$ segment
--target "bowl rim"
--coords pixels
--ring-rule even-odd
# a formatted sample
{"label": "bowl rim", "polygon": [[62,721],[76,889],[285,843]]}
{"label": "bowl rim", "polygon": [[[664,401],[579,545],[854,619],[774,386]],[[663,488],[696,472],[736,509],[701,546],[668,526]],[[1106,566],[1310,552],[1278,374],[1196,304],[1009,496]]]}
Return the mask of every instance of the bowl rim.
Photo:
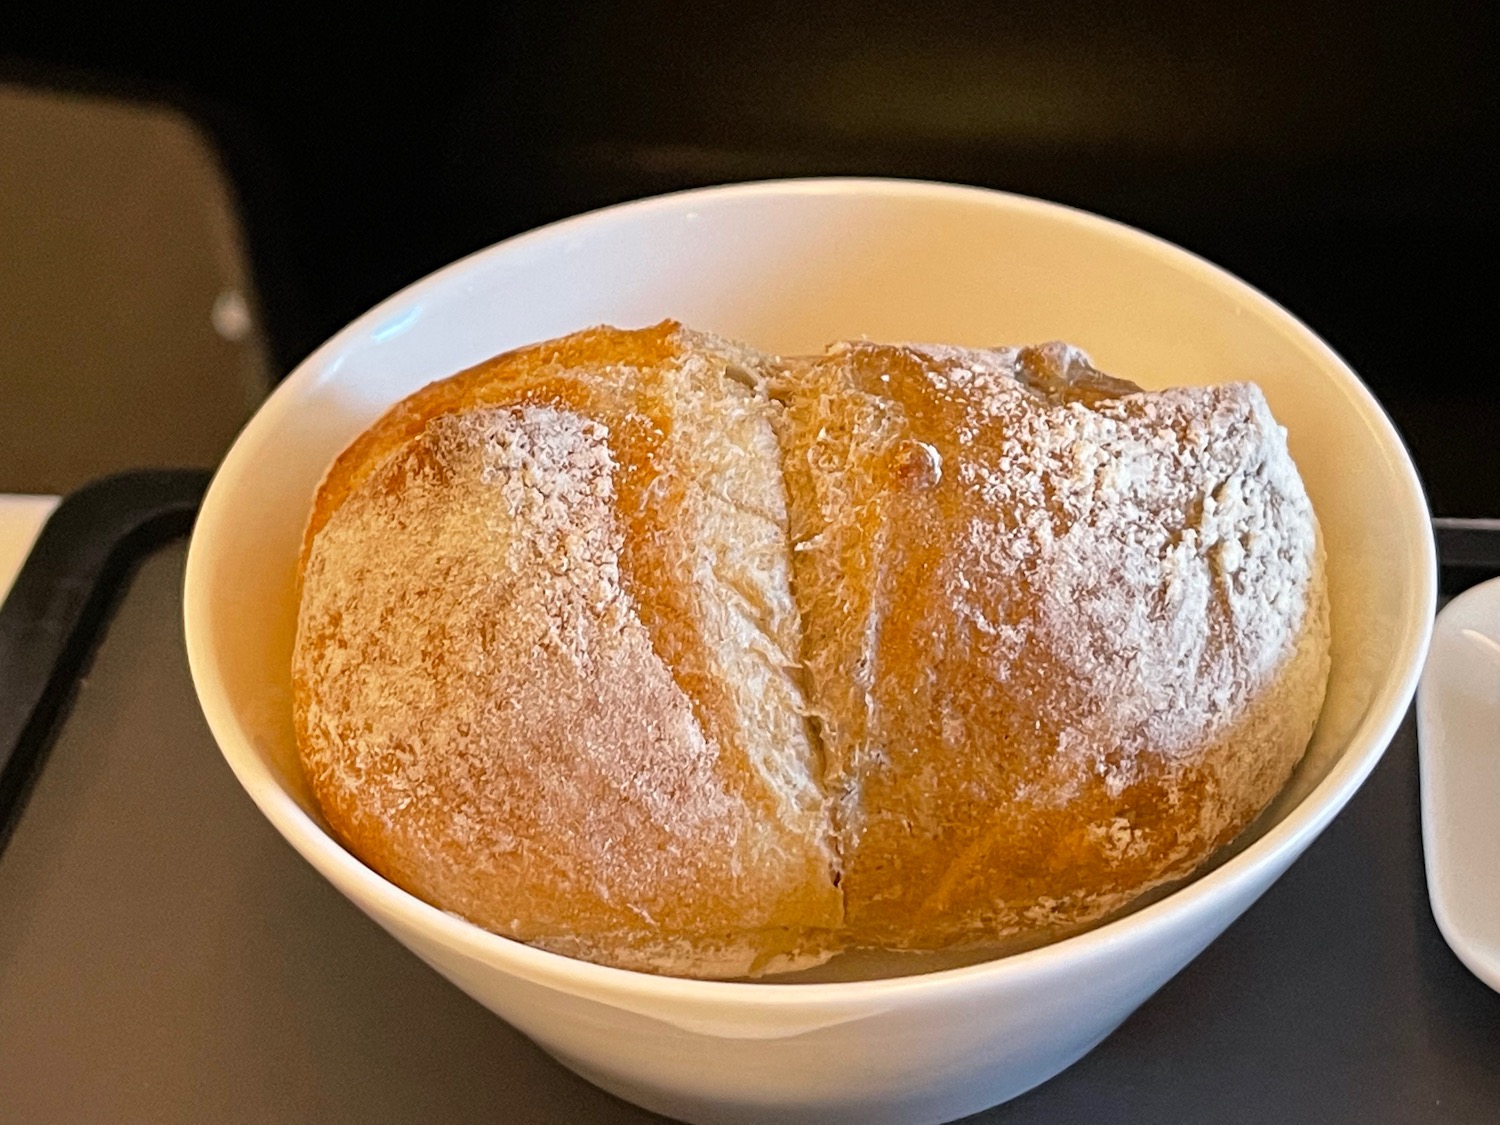
{"label": "bowl rim", "polygon": [[[817,177],[763,180],[689,189],[621,203],[553,222],[477,250],[415,281],[360,315],[302,360],[249,420],[212,478],[189,547],[183,587],[183,619],[190,672],[205,718],[225,760],[264,816],[299,853],[346,895],[358,892],[399,923],[481,963],[553,987],[603,1000],[711,1005],[718,1009],[796,1009],[916,997],[928,1000],[1006,978],[1032,975],[1101,956],[1123,943],[1142,942],[1224,895],[1285,855],[1289,864],[1338,813],[1380,760],[1415,692],[1432,629],[1437,596],[1437,563],[1424,490],[1404,443],[1381,405],[1338,354],[1298,318],[1255,287],[1186,249],[1123,223],[1061,204],[994,189],[911,179],[859,177]],[[1246,305],[1290,331],[1346,393],[1379,445],[1400,488],[1390,501],[1423,525],[1409,595],[1400,609],[1401,627],[1384,677],[1330,772],[1263,835],[1215,868],[1130,914],[1037,948],[954,968],[903,976],[814,983],[705,980],[657,975],[577,960],[495,934],[425,902],[385,879],[348,852],[280,785],[218,687],[220,668],[204,625],[212,611],[208,590],[214,527],[263,440],[305,385],[316,381],[331,359],[404,308],[480,266],[539,244],[642,215],[763,198],[810,195],[875,197],[971,204],[1037,215],[1125,243],[1218,288],[1233,291]]]}

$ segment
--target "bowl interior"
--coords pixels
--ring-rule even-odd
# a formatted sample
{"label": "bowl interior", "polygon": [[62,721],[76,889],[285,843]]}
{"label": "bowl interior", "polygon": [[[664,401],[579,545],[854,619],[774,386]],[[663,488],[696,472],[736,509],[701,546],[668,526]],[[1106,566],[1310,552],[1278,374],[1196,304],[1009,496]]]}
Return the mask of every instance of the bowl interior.
{"label": "bowl interior", "polygon": [[390,404],[420,386],[508,348],[603,322],[636,327],[668,317],[784,353],[819,349],[834,339],[858,337],[981,345],[1066,339],[1083,346],[1103,369],[1152,387],[1245,379],[1259,382],[1283,425],[1319,515],[1329,555],[1334,666],[1325,709],[1308,755],[1289,786],[1240,846],[1278,822],[1335,772],[1353,781],[1321,791],[1338,804],[1372,765],[1407,701],[1425,642],[1434,594],[1431,543],[1421,489],[1389,423],[1361,385],[1318,339],[1273,303],[1215,268],[1138,232],[1054,206],[991,192],[898,182],[817,181],[743,186],[656,199],[571,220],[491,248],[419,282],[357,320],[297,368],[247,427],[216,477],[194,535],[185,597],[189,652],[203,707],[230,763],[263,809],[310,814],[297,831],[314,831],[315,810],[298,768],[292,731],[289,671],[295,616],[294,573],[300,538],[315,489],[332,458]]}

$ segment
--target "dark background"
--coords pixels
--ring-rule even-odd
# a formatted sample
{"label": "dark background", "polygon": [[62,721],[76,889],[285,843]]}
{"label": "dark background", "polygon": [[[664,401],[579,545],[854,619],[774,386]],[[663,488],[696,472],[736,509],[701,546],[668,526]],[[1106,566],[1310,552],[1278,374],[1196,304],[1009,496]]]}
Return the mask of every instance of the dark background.
{"label": "dark background", "polygon": [[1160,0],[1119,6],[1095,0],[826,3],[531,3],[362,9],[356,21],[333,20],[311,5],[267,15],[229,5],[204,22],[155,20],[135,7],[99,21],[13,0],[0,15],[0,79],[166,100],[187,109],[213,138],[239,194],[275,362],[283,373],[325,337],[380,298],[451,259],[536,224],[592,207],[683,186],[788,175],[873,174],[936,178],[1003,188],[1095,210],[1178,242],[1239,274],[1297,313],[1344,355],[1379,395],[1412,445],[1438,514],[1500,516],[1500,401],[1489,351],[1497,319],[1494,18],[1486,4],[1249,0],[1243,4]]}

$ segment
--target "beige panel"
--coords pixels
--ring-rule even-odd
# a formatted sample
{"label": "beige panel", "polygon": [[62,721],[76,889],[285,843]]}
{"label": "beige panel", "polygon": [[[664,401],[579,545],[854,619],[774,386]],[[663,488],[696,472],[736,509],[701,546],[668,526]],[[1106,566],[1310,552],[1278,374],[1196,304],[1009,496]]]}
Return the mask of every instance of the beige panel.
{"label": "beige panel", "polygon": [[107,472],[142,466],[212,466],[268,388],[268,362],[258,326],[231,191],[206,139],[182,114],[164,107],[0,85],[0,492],[64,492]]}

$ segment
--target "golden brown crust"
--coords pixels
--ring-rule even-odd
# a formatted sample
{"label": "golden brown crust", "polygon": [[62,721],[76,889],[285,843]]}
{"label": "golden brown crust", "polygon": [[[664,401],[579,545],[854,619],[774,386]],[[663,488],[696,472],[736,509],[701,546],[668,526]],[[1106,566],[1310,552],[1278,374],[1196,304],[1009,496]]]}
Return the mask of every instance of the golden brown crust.
{"label": "golden brown crust", "polygon": [[635,333],[603,329],[513,352],[422,390],[392,410],[338,459],[320,491],[306,541],[295,678],[299,741],[309,777],[332,827],[370,865],[419,895],[502,933],[611,964],[696,975],[733,975],[825,957],[841,915],[820,781],[792,666],[800,639],[787,570],[784,494],[769,405],[736,377],[747,353],[668,323]]}
{"label": "golden brown crust", "polygon": [[303,544],[294,682],[298,737],[308,778],[332,827],[356,855],[409,891],[498,932],[573,956],[649,971],[721,977],[814,963],[845,945],[932,951],[1070,931],[1195,868],[1260,812],[1304,752],[1327,676],[1327,604],[1316,521],[1264,399],[1249,385],[1142,393],[1065,345],[987,350],[857,343],[784,364],[670,322],[637,331],[598,328],[510,352],[425,388],[395,406],[338,458],[318,492]]}
{"label": "golden brown crust", "polygon": [[[434,417],[497,404],[549,402],[586,412],[614,389],[573,378],[575,372],[599,373],[613,368],[647,370],[682,357],[681,325],[668,320],[645,330],[625,332],[606,327],[592,328],[555,340],[524,346],[427,385],[393,406],[338,457],[319,488],[304,536],[302,566],[314,537],[347,496],[392,453],[419,435]],[[617,413],[621,408],[617,399],[611,404]]]}
{"label": "golden brown crust", "polygon": [[792,367],[775,388],[787,406],[782,428],[810,699],[819,718],[843,859],[842,886],[851,941],[864,945],[921,950],[992,942],[1037,929],[1061,933],[1124,905],[1152,886],[1189,872],[1257,815],[1304,753],[1328,673],[1326,604],[1315,521],[1275,424],[1255,388],[1235,386],[1145,394],[1097,372],[1069,347],[990,351],[852,344]]}

